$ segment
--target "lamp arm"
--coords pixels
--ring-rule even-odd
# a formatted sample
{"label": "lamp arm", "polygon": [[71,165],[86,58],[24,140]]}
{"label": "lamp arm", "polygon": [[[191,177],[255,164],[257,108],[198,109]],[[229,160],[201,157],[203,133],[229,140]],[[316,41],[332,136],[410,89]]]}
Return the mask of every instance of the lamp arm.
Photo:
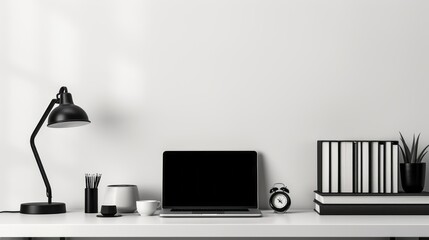
{"label": "lamp arm", "polygon": [[52,203],[52,192],[50,184],[47,176],[42,163],[39,155],[34,142],[36,136],[46,119],[56,103],[58,103],[58,99],[52,99],[40,120],[32,134],[30,140],[30,144],[35,158],[39,169],[43,179],[46,189],[46,194],[48,198],[48,203]]}

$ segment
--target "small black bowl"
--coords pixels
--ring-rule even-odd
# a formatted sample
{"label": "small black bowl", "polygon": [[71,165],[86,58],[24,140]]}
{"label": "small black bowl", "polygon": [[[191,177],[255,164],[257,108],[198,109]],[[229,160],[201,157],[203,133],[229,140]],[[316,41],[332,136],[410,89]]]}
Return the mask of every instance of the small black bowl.
{"label": "small black bowl", "polygon": [[106,217],[111,217],[115,216],[116,212],[117,214],[117,209],[116,205],[102,205],[101,207],[101,211],[100,211],[103,216]]}

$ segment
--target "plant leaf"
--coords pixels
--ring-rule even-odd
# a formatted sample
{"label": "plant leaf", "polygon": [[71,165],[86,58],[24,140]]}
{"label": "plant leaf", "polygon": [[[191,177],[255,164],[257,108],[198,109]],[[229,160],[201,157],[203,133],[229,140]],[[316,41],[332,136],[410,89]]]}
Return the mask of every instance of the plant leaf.
{"label": "plant leaf", "polygon": [[419,156],[418,152],[418,148],[419,140],[421,133],[419,133],[419,134],[416,141],[415,148],[415,154],[416,162],[418,159],[418,154]]}
{"label": "plant leaf", "polygon": [[[400,137],[403,144],[404,149],[405,153],[405,157],[407,157],[403,160],[406,162],[409,162],[410,164],[411,160],[411,154],[409,149],[401,132],[400,133]],[[405,160],[406,158],[406,161]]]}
{"label": "plant leaf", "polygon": [[422,151],[418,157],[418,158],[420,161],[420,163],[423,159],[424,155],[423,155],[426,150],[428,149],[429,145],[427,145]]}
{"label": "plant leaf", "polygon": [[403,158],[404,162],[407,163],[408,163],[408,159],[407,159],[403,149],[402,146],[399,145]]}
{"label": "plant leaf", "polygon": [[410,151],[411,149],[411,162],[412,162],[416,163],[416,159],[415,144],[415,134],[413,134],[413,138],[412,145]]}
{"label": "plant leaf", "polygon": [[[423,155],[422,155],[420,160],[419,163],[423,160],[424,156],[427,154],[427,150],[426,153],[425,151]],[[423,153],[423,152],[422,151],[422,153]]]}

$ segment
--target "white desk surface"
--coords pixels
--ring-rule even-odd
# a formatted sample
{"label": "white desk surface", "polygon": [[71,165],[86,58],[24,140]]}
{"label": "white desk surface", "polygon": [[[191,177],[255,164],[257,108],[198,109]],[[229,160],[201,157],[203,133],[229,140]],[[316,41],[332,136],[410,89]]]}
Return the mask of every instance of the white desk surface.
{"label": "white desk surface", "polygon": [[131,214],[116,218],[99,218],[92,214],[85,214],[81,210],[64,214],[48,215],[26,215],[14,213],[0,213],[0,237],[341,237],[417,237],[429,236],[429,216],[321,216],[312,211],[292,211],[285,214],[275,214],[270,211],[263,211],[263,217],[259,218],[161,218],[157,216],[142,217],[137,214]]}

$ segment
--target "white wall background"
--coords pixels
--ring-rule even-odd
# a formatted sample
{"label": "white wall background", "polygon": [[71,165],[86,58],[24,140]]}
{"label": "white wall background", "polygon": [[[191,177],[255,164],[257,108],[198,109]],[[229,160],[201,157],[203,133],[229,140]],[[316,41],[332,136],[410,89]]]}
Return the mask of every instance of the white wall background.
{"label": "white wall background", "polygon": [[[76,1],[52,0],[37,1],[3,0],[0,6],[0,210],[18,209],[21,202],[45,200],[45,189],[29,146],[29,137],[50,100],[62,85],[66,85],[77,103],[88,112],[92,125],[73,129],[51,129],[44,126],[35,140],[53,188],[54,200],[67,202],[69,209],[83,207],[84,172],[103,172],[101,200],[106,184],[130,183],[139,185],[141,199],[161,199],[161,155],[164,150],[258,150],[262,155],[261,206],[267,207],[266,201],[270,184],[284,181],[292,192],[293,208],[312,208],[313,194],[316,184],[316,139],[397,139],[399,130],[408,135],[422,131],[424,143],[429,143],[429,111],[427,105],[429,85],[429,2],[413,0],[292,0],[288,1],[266,0],[212,0]],[[244,184],[238,180],[232,184]]]}

